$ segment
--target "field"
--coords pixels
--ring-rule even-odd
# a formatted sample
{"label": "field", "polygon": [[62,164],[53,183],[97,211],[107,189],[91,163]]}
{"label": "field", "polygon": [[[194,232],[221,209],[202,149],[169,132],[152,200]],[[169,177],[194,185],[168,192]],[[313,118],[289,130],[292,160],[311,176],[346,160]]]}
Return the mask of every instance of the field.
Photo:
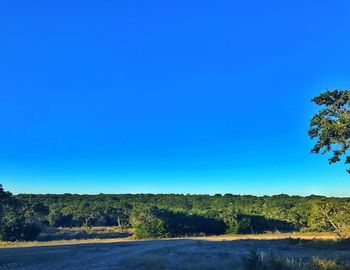
{"label": "field", "polygon": [[350,262],[350,243],[349,239],[341,240],[335,240],[336,236],[329,234],[268,234],[266,235],[226,236],[154,240],[135,240],[129,237],[123,238],[108,238],[78,239],[28,242],[20,243],[2,243],[0,250],[0,269],[63,269],[67,270],[74,269],[121,269],[125,270],[138,269],[156,270],[165,269],[219,269],[223,270],[230,269],[246,269],[244,258],[253,252],[264,258],[277,257],[288,258],[288,261],[297,262],[298,265],[307,264],[315,257],[333,259],[340,259],[344,262]]}

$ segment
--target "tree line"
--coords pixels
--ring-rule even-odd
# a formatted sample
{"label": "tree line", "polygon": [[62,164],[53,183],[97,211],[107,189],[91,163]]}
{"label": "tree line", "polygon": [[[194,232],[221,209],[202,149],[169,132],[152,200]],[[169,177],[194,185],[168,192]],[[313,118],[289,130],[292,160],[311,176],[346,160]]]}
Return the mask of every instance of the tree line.
{"label": "tree line", "polygon": [[110,194],[88,195],[66,194],[21,194],[14,196],[0,188],[0,240],[26,240],[35,239],[42,228],[49,227],[114,226],[118,226],[122,229],[133,228],[136,237],[141,238],[173,237],[191,235],[246,234],[250,233],[305,231],[334,231],[341,234],[349,229],[350,219],[350,198],[332,198],[314,195],[305,197],[297,196],[289,196],[284,194],[272,196],[259,196],[226,194],[206,195],[159,194]]}

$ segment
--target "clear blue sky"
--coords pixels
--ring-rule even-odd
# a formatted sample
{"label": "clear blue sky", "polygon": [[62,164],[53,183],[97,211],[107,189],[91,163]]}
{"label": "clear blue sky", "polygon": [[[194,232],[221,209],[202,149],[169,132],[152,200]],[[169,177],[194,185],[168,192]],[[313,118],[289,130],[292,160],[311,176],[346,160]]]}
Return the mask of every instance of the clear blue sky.
{"label": "clear blue sky", "polygon": [[317,108],[310,102],[310,98],[327,89],[338,88],[350,88],[350,1],[76,1],[12,1],[0,2],[0,181],[6,189],[16,193],[127,193],[202,193],[269,194],[284,193],[306,195],[310,193],[343,196],[350,196],[350,177],[343,164],[329,166],[325,157],[310,154],[311,143],[307,137],[308,121]]}

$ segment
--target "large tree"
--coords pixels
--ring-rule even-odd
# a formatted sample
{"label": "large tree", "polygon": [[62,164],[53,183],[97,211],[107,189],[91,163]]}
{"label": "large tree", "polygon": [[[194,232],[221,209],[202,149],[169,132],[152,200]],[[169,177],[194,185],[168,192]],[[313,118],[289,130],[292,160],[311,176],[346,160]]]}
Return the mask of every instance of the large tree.
{"label": "large tree", "polygon": [[[350,157],[347,151],[350,146],[350,90],[332,90],[323,93],[312,99],[313,102],[322,107],[322,108],[318,113],[314,115],[310,123],[309,135],[311,139],[318,139],[312,150],[313,153],[317,153],[325,154],[329,152],[331,156],[328,160],[330,164],[336,163],[345,157],[345,163],[350,165]],[[347,169],[348,173],[350,173],[350,169]]]}

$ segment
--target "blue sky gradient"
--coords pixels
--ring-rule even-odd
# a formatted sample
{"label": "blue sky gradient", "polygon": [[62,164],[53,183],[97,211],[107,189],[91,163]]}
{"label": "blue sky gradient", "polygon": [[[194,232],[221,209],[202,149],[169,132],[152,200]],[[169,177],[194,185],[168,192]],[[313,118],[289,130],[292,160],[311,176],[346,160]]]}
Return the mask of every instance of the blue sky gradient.
{"label": "blue sky gradient", "polygon": [[56,1],[1,1],[0,9],[0,181],[6,189],[16,193],[197,193],[274,194],[283,193],[304,195],[319,194],[338,196],[350,196],[350,177],[343,164],[329,166],[325,157],[310,154],[312,143],[307,136],[308,122],[317,109],[309,99],[327,89],[350,88],[350,1],[69,1]]}

